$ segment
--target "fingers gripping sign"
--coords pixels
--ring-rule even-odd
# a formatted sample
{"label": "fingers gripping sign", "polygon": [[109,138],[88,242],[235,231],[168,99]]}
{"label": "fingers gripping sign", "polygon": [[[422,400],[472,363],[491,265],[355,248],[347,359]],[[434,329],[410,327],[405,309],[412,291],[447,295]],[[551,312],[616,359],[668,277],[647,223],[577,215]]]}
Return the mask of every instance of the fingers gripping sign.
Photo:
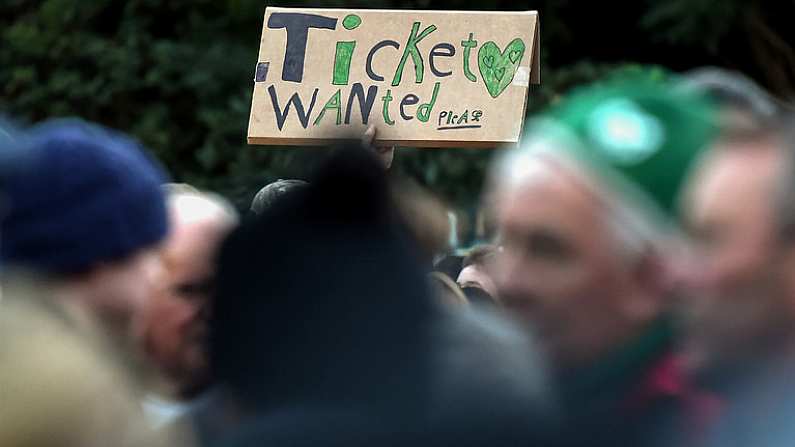
{"label": "fingers gripping sign", "polygon": [[374,151],[382,162],[386,170],[389,170],[394,158],[395,146],[379,146],[376,138],[377,130],[375,125],[370,125],[363,134],[361,139],[363,147]]}

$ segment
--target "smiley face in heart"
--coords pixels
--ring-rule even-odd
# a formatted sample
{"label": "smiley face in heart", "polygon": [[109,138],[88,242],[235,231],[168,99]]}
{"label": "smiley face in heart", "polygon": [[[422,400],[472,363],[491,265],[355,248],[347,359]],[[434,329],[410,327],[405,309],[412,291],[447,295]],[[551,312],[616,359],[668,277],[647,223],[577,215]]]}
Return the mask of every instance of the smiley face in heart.
{"label": "smiley face in heart", "polygon": [[478,64],[481,76],[491,97],[497,98],[512,81],[521,61],[525,51],[525,44],[521,39],[517,38],[508,44],[504,51],[500,51],[499,47],[492,41],[488,41],[481,46],[478,52]]}

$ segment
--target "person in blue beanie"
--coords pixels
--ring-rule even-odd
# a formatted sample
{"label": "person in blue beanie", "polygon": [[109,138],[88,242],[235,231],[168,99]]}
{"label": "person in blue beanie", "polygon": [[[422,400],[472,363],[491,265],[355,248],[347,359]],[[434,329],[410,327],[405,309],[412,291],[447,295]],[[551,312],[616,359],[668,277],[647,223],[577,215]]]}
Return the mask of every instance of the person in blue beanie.
{"label": "person in blue beanie", "polygon": [[59,305],[78,312],[106,332],[128,342],[135,340],[137,321],[150,295],[161,265],[156,248],[168,233],[168,220],[161,186],[166,180],[165,174],[138,143],[122,134],[78,120],[53,120],[33,127],[23,133],[16,144],[25,155],[26,163],[3,180],[3,212],[0,218],[0,256],[5,282],[18,271],[48,279]]}

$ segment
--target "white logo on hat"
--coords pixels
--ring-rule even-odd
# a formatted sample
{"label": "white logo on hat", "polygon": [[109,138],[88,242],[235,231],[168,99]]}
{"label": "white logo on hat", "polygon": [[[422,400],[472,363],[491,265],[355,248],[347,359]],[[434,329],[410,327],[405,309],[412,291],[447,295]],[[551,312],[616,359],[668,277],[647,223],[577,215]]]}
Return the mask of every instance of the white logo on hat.
{"label": "white logo on hat", "polygon": [[644,161],[658,151],[662,145],[665,134],[663,126],[656,117],[646,112],[630,99],[621,98],[607,101],[595,109],[588,118],[587,129],[589,136],[597,145],[601,149],[617,162],[624,164],[636,164]]}

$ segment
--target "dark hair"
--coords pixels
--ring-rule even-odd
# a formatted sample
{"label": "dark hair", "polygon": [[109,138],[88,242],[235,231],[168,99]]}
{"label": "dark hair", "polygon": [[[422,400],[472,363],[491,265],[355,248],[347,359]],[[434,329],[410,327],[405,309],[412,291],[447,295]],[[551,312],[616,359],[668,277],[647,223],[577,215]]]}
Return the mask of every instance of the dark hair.
{"label": "dark hair", "polygon": [[250,208],[251,213],[258,215],[262,214],[275,203],[287,196],[308,186],[308,183],[302,180],[294,179],[284,180],[280,179],[267,185],[260,189],[252,200]]}
{"label": "dark hair", "polygon": [[470,304],[485,306],[494,306],[496,303],[496,299],[483,289],[481,287],[469,285],[461,288],[462,293],[463,292]]}

